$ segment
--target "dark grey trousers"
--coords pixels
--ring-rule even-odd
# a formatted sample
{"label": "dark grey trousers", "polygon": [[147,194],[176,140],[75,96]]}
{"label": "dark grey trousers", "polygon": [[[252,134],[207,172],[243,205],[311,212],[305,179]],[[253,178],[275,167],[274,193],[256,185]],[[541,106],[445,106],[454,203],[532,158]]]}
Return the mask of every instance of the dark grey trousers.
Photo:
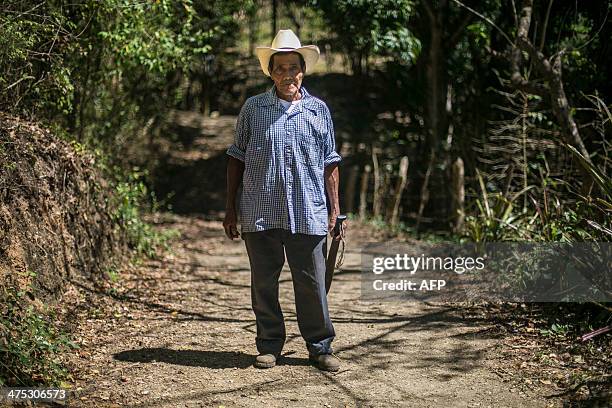
{"label": "dark grey trousers", "polygon": [[269,353],[280,354],[286,338],[284,320],[279,301],[279,277],[285,261],[285,252],[291,272],[295,297],[298,325],[302,336],[306,342],[306,347],[311,355],[328,354],[332,352],[331,343],[336,335],[329,315],[325,287],[326,236],[299,234],[295,234],[283,229],[272,229],[264,231],[243,233],[251,269],[251,295],[252,305],[256,318],[257,331],[256,344],[258,352],[264,354]]}

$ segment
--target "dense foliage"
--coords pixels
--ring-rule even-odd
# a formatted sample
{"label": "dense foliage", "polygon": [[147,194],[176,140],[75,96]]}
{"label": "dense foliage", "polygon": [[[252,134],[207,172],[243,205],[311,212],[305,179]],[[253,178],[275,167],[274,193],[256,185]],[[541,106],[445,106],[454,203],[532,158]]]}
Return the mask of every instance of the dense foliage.
{"label": "dense foliage", "polygon": [[[612,128],[610,113],[610,45],[611,25],[608,17],[612,6],[609,2],[577,4],[569,1],[539,2],[462,1],[452,0],[402,2],[391,8],[387,1],[343,1],[312,2],[322,9],[322,14],[347,55],[366,59],[358,64],[352,63],[354,75],[362,75],[362,65],[370,67],[372,81],[386,80],[387,93],[382,98],[386,103],[391,97],[409,125],[381,133],[376,115],[360,116],[359,131],[351,132],[356,140],[367,144],[367,149],[383,149],[382,161],[394,172],[380,178],[394,178],[400,157],[405,154],[412,162],[407,196],[403,202],[406,223],[420,229],[427,218],[429,228],[448,230],[458,217],[453,207],[452,166],[460,157],[465,166],[466,207],[460,210],[467,218],[459,228],[470,239],[480,241],[517,240],[571,241],[612,239],[610,181],[610,139]],[[520,24],[528,8],[531,23],[523,28],[536,50],[533,55],[519,49],[523,44]],[[420,44],[407,60],[395,51],[403,45],[404,50],[415,49],[408,44]],[[364,166],[372,159],[366,154],[359,165]],[[381,38],[403,39],[387,44]],[[570,134],[572,122],[576,124],[576,135]],[[378,138],[363,138],[377,132]]]}
{"label": "dense foliage", "polygon": [[[143,170],[133,165],[150,159],[145,147],[153,136],[149,130],[180,102],[183,77],[203,64],[204,57],[227,47],[233,40],[237,25],[234,14],[249,3],[234,1],[173,1],[93,0],[59,1],[8,0],[0,3],[0,111],[10,116],[10,123],[30,124],[21,118],[40,123],[53,130],[53,136],[67,139],[73,153],[91,156],[89,172],[102,171],[113,192],[96,190],[97,185],[74,170],[75,164],[73,159],[71,177],[60,171],[41,175],[41,166],[34,167],[40,157],[49,157],[59,143],[33,143],[24,147],[34,157],[24,160],[14,153],[16,142],[10,138],[20,126],[3,127],[0,153],[7,153],[0,162],[0,203],[15,211],[20,210],[11,201],[20,195],[11,193],[17,191],[46,203],[31,207],[49,209],[50,197],[61,199],[55,194],[43,195],[40,178],[50,182],[61,178],[81,187],[81,195],[64,203],[58,211],[77,224],[90,227],[96,217],[86,217],[81,199],[92,206],[104,207],[101,201],[114,209],[103,225],[107,228],[120,227],[136,258],[155,255],[173,232],[158,234],[143,219],[143,210],[150,210],[155,200],[145,183]],[[58,325],[52,308],[47,308],[37,298],[40,290],[52,292],[47,282],[63,282],[60,272],[41,284],[41,269],[5,276],[0,285],[0,356],[0,385],[60,385],[68,376],[61,357],[61,353],[74,346]],[[85,244],[77,240],[78,253],[94,262],[101,261],[86,251],[87,244],[105,237],[98,231],[92,231]],[[47,248],[59,257],[69,252],[69,248],[52,249],[67,242],[55,239]],[[3,232],[14,234],[9,241],[17,241],[15,232],[1,222]],[[35,229],[23,222],[20,227],[25,235]],[[4,249],[0,247],[2,262],[11,261]],[[53,258],[45,255],[46,266],[55,266]],[[26,181],[20,167],[30,170]],[[71,224],[68,232],[75,234],[79,229]],[[117,274],[112,268],[105,272],[111,278]],[[29,188],[32,177],[37,186]],[[38,228],[44,226],[39,218]],[[56,163],[66,164],[57,158]]]}
{"label": "dense foliage", "polygon": [[[92,162],[104,172],[114,195],[107,200],[113,210],[108,223],[122,225],[124,237],[138,256],[153,256],[170,235],[159,235],[143,219],[143,211],[156,210],[149,169],[159,174],[156,140],[165,138],[168,146],[176,142],[166,126],[169,113],[178,108],[208,115],[213,105],[231,112],[265,83],[252,53],[257,41],[267,45],[275,33],[268,31],[270,19],[285,14],[292,27],[303,39],[318,38],[329,69],[326,100],[333,108],[339,142],[352,149],[347,161],[354,171],[343,173],[342,184],[364,185],[366,189],[364,208],[380,224],[393,220],[389,197],[401,196],[400,186],[408,186],[401,201],[400,228],[452,232],[455,239],[482,242],[509,241],[610,241],[612,237],[612,141],[612,41],[612,2],[464,0],[145,0],[5,0],[0,3],[0,112],[42,123],[67,140],[76,152],[93,151]],[[55,324],[53,311],[34,301],[34,283],[41,271],[24,270],[0,288],[0,356],[0,385],[59,384],[68,377],[60,353],[75,346]],[[609,324],[609,309],[568,304],[563,325],[554,323],[547,335]],[[408,183],[397,183],[399,163],[409,157]],[[6,155],[0,162],[0,173],[12,177],[15,166]],[[347,67],[341,75],[334,66],[334,57],[339,55]],[[458,205],[456,184],[465,188],[465,201]],[[375,181],[358,182],[358,175],[368,175],[372,167]],[[456,167],[465,165],[464,178],[457,182]],[[9,191],[0,176],[0,196]],[[250,55],[240,49],[248,37]],[[522,280],[534,278],[518,273],[510,277]],[[115,279],[118,273],[111,267],[106,274]],[[10,150],[0,143],[0,156]]]}
{"label": "dense foliage", "polygon": [[219,1],[170,1],[138,2],[130,0],[79,1],[75,2],[51,1],[43,2],[11,0],[0,4],[0,87],[4,89],[0,97],[0,109],[55,124],[79,140],[114,148],[116,154],[134,140],[133,135],[178,103],[181,74],[190,71],[206,55],[227,45],[238,25],[233,16],[245,2]]}
{"label": "dense foliage", "polygon": [[[609,3],[575,4],[569,1],[535,3],[528,35],[545,57],[560,56],[563,84],[570,110],[588,154],[579,149],[577,155],[562,137],[564,129],[547,94],[535,94],[513,82],[515,71],[527,82],[549,86],[537,69],[537,59],[526,56],[515,68],[511,55],[517,43],[522,4],[503,2],[419,1],[301,0],[280,2],[297,24],[297,15],[319,16],[330,33],[325,36],[335,52],[344,54],[354,75],[379,80],[385,105],[401,110],[411,125],[398,129],[381,127],[376,102],[355,104],[355,112],[363,113],[350,122],[352,142],[366,142],[368,148],[382,148],[385,168],[396,169],[403,153],[411,158],[409,193],[403,202],[404,213],[416,214],[402,221],[422,230],[421,221],[429,216],[442,221],[429,227],[447,229],[457,214],[449,204],[451,165],[459,157],[464,161],[468,196],[464,210],[467,222],[463,231],[475,240],[520,239],[571,240],[610,239],[609,140],[610,44]],[[143,153],[160,134],[167,111],[176,107],[210,109],[210,98],[227,99],[227,88],[218,89],[221,75],[227,75],[234,60],[223,56],[245,36],[239,21],[256,18],[255,8],[268,5],[264,2],[210,1],[198,0],[141,2],[126,0],[34,2],[10,0],[0,5],[0,109],[49,123],[66,136],[103,149],[122,168],[143,163]],[[353,95],[365,103],[369,81],[359,80]],[[588,172],[595,183],[589,191],[580,187]],[[372,131],[379,135],[372,144],[367,140]],[[203,93],[191,93],[192,84],[197,84]],[[294,13],[295,8],[309,9],[311,13]],[[217,61],[217,71],[211,69],[211,61]],[[242,77],[228,77],[233,81],[245,81]],[[297,29],[309,24],[303,20]]]}

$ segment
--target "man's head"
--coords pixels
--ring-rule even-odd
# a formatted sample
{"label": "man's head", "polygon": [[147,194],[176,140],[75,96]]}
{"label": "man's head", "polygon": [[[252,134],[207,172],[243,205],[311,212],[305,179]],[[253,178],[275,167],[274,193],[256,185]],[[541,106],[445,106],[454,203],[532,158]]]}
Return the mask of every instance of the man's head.
{"label": "man's head", "polygon": [[301,59],[299,65],[304,75],[307,67],[310,71],[315,66],[320,54],[319,48],[315,45],[306,45],[302,46],[300,41],[296,35],[290,30],[280,30],[273,40],[271,46],[260,46],[256,47],[255,52],[259,60],[261,69],[265,75],[272,76],[271,70],[272,64],[276,64],[275,60],[284,54],[289,53],[296,53],[295,58]]}
{"label": "man's head", "polygon": [[305,60],[300,53],[294,52],[278,52],[271,55],[269,62],[268,69],[274,82],[279,97],[290,100],[300,89],[306,68]]}

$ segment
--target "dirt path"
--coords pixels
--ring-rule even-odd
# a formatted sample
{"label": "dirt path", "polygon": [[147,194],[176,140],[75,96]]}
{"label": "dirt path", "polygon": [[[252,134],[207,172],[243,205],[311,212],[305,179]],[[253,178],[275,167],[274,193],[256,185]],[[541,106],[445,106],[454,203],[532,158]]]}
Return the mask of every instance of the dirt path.
{"label": "dirt path", "polygon": [[280,364],[272,369],[262,371],[251,366],[256,353],[254,316],[250,307],[250,273],[243,240],[230,241],[224,237],[220,216],[222,202],[224,150],[231,142],[235,117],[222,117],[204,122],[196,114],[178,114],[176,122],[183,135],[184,147],[169,146],[165,186],[176,192],[173,201],[175,211],[184,212],[207,206],[208,217],[160,215],[155,220],[159,228],[177,228],[183,235],[163,258],[120,272],[119,279],[105,290],[93,290],[85,285],[66,295],[75,301],[75,321],[82,321],[76,334],[81,349],[71,357],[78,397],[71,401],[70,406],[190,407],[395,407],[544,407],[559,404],[544,398],[554,390],[519,378],[520,363],[505,356],[508,339],[502,340],[498,329],[484,314],[443,305],[366,302],[360,299],[360,247],[369,240],[382,239],[373,228],[352,223],[344,265],[336,277],[330,295],[330,308],[337,335],[334,345],[336,353],[342,360],[342,370],[336,374],[323,373],[308,364],[306,350],[297,328],[290,274],[286,266],[281,276],[281,303],[286,318],[288,338]]}
{"label": "dirt path", "polygon": [[359,247],[364,238],[372,237],[372,230],[354,224],[343,269],[337,276],[330,298],[331,313],[337,333],[335,349],[343,364],[341,371],[335,374],[323,373],[308,364],[306,351],[297,327],[290,274],[286,267],[281,276],[281,301],[287,322],[288,339],[280,365],[267,371],[253,368],[255,327],[250,301],[248,260],[241,240],[231,242],[225,238],[220,221],[167,215],[159,220],[160,228],[172,227],[180,230],[184,236],[162,260],[149,262],[124,274],[109,296],[97,291],[85,292],[82,303],[100,305],[89,311],[78,333],[85,343],[71,362],[77,367],[75,387],[81,395],[74,406],[191,407],[261,407],[352,407],[356,406],[473,407],[542,407],[556,405],[543,397],[552,392],[533,386],[519,385],[514,376],[516,369],[501,358],[502,343],[495,335],[496,327],[481,316],[470,315],[449,306],[367,302],[360,300]]}

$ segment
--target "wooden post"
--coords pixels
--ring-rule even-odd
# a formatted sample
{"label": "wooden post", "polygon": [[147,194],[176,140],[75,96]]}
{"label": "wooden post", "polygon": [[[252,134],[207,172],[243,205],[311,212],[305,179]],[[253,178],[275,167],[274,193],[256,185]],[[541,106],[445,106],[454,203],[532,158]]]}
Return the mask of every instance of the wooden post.
{"label": "wooden post", "polygon": [[398,175],[399,176],[396,187],[395,192],[394,202],[392,211],[390,221],[391,226],[396,226],[399,220],[399,208],[403,191],[407,183],[407,175],[408,171],[409,161],[407,156],[403,156],[400,162],[400,165]]}
{"label": "wooden post", "polygon": [[380,207],[381,214],[381,219],[387,222],[391,221],[390,220],[390,216],[392,209],[392,200],[385,200],[388,194],[390,194],[393,175],[391,166],[388,164],[381,167],[381,183],[379,195]]}
{"label": "wooden post", "polygon": [[374,184],[373,207],[373,215],[375,219],[380,215],[381,203],[381,190],[380,192],[381,184],[381,176],[376,149],[373,145],[372,150],[372,156],[374,175]]}
{"label": "wooden post", "polygon": [[367,199],[367,194],[369,181],[369,177],[371,172],[371,167],[369,164],[365,166],[364,172],[362,176],[360,190],[359,220],[364,221],[366,217]]}
{"label": "wooden post", "polygon": [[459,233],[463,230],[465,214],[465,194],[464,171],[464,162],[459,156],[454,162],[452,166],[452,208],[453,232]]}

